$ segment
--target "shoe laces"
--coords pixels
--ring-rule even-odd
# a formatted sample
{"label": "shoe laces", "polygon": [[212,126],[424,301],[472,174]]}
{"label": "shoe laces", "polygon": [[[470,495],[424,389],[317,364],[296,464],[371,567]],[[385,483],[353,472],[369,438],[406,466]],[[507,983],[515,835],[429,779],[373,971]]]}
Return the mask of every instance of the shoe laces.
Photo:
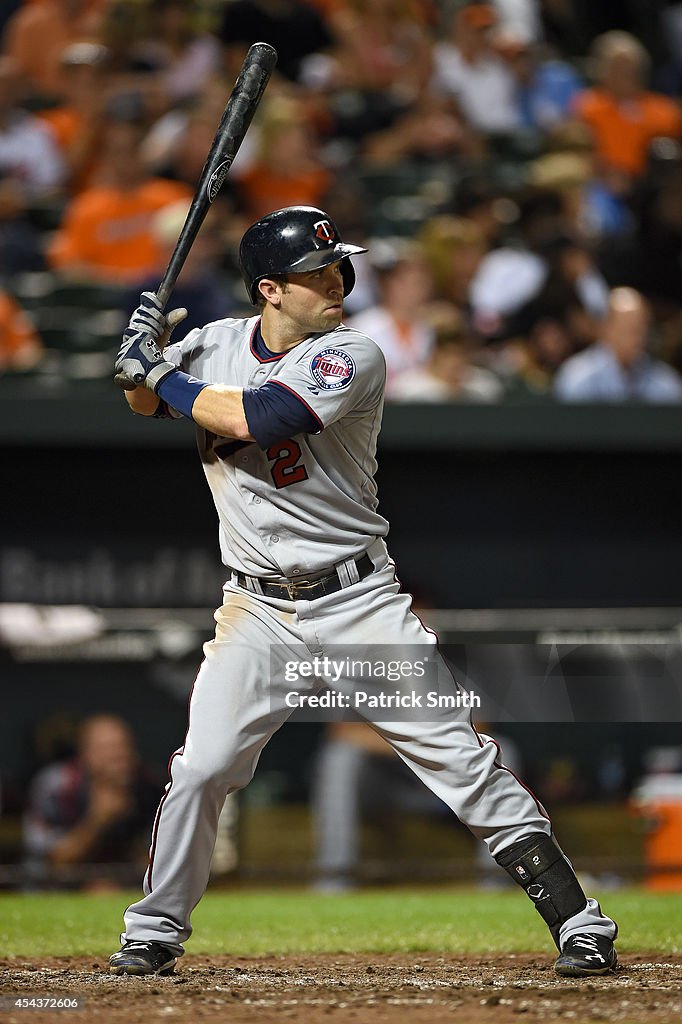
{"label": "shoe laces", "polygon": [[573,950],[577,947],[588,950],[590,954],[599,956],[603,960],[603,956],[599,949],[598,941],[598,937],[588,934],[572,936],[569,941]]}

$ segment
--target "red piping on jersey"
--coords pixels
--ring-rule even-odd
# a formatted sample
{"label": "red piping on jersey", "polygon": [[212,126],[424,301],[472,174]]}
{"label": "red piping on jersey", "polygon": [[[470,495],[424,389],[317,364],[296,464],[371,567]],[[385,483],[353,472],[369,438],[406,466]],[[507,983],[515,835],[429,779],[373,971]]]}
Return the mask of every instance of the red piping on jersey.
{"label": "red piping on jersey", "polygon": [[182,746],[178,750],[174,751],[169,760],[168,767],[169,782],[159,804],[154,821],[149,857],[149,863],[146,875],[147,885],[150,892],[152,891],[152,872],[162,809],[172,787],[173,782],[172,771],[172,765],[175,757],[180,756],[184,753],[186,742],[190,724],[190,711],[191,701],[195,685],[201,668],[203,664],[203,659],[196,674],[189,694],[187,703],[188,713],[187,728]]}
{"label": "red piping on jersey", "polygon": [[[509,773],[517,782],[533,799],[540,814],[551,824],[551,820],[547,812],[531,789],[509,768],[498,759],[501,755],[501,749],[499,743],[490,736],[491,741],[497,749],[497,756],[493,763],[497,767]],[[436,638],[436,647],[439,652],[440,638],[436,631],[427,626],[411,606],[410,611],[418,620],[423,629]],[[474,733],[481,749],[486,745],[469,715],[468,724]],[[452,677],[455,685],[459,686],[458,682],[445,659],[443,659],[446,668]],[[393,564],[395,580],[402,589],[402,584],[397,575],[395,564]],[[404,591],[413,601],[414,597],[410,592]]]}
{"label": "red piping on jersey", "polygon": [[[533,799],[541,815],[551,824],[551,820],[547,812],[531,789],[518,777],[514,771],[497,759],[501,757],[501,750],[500,745],[493,737],[489,737],[489,741],[493,743],[497,750],[498,757],[493,761],[494,765],[510,773],[523,789],[526,790]],[[470,719],[469,723],[476,736],[482,749],[486,744],[477,730],[473,722]]]}
{"label": "red piping on jersey", "polygon": [[276,384],[286,389],[302,403],[315,419],[319,425],[320,431],[324,430],[324,425],[315,411],[297,392],[288,385],[283,382],[276,379],[273,379],[267,382]]}
{"label": "red piping on jersey", "polygon": [[252,331],[249,342],[250,351],[255,358],[261,363],[266,363],[279,360],[287,353],[284,352],[265,358],[260,357],[254,348],[254,340],[256,332],[261,324],[262,318],[259,317]]}

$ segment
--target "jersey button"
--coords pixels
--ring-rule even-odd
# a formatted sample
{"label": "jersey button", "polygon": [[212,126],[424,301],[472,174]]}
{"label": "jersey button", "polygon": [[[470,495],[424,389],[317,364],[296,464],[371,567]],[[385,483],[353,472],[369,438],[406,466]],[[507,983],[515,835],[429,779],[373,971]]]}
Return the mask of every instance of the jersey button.
{"label": "jersey button", "polygon": [[271,542],[274,544],[278,543],[280,538],[276,535],[273,535],[271,538]]}
{"label": "jersey button", "polygon": [[254,498],[254,503],[259,504],[261,503],[261,498],[257,496],[255,497]]}
{"label": "jersey button", "polygon": [[249,461],[249,457],[247,456],[242,456],[241,458],[241,462],[243,463],[247,463]]}

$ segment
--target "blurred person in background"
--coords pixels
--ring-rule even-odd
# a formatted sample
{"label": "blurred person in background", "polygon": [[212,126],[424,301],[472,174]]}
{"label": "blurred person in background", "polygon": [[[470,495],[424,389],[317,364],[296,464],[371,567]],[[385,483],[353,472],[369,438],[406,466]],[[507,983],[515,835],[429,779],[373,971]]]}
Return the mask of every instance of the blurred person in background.
{"label": "blurred person in background", "polygon": [[389,397],[394,401],[405,402],[461,402],[482,403],[499,401],[504,395],[504,386],[496,375],[489,370],[476,365],[473,361],[479,344],[478,340],[468,328],[462,323],[454,307],[448,316],[441,315],[441,321],[436,328],[433,347],[426,364],[400,374],[395,380]]}
{"label": "blurred person in background", "polygon": [[471,173],[464,173],[455,184],[450,206],[451,213],[457,218],[475,224],[481,235],[482,253],[499,244],[507,224],[516,214],[517,210],[513,201],[506,195],[504,190],[495,180],[492,172],[475,171]]}
{"label": "blurred person in background", "polygon": [[315,853],[315,887],[322,892],[340,892],[354,888],[358,881],[362,862],[361,829],[364,818],[379,827],[388,849],[393,850],[398,822],[407,814],[447,816],[448,807],[417,780],[386,740],[365,723],[359,722],[333,722],[328,725],[314,764],[311,803]]}
{"label": "blurred person in background", "polygon": [[419,233],[418,239],[434,282],[436,299],[456,305],[468,317],[470,310],[470,288],[488,248],[486,236],[478,222],[466,217],[454,217],[444,214],[426,220]]}
{"label": "blurred person in background", "polygon": [[472,281],[470,294],[476,328],[488,338],[507,333],[509,320],[525,304],[538,295],[551,275],[558,276],[577,292],[584,307],[594,317],[604,316],[608,300],[608,287],[591,254],[582,241],[575,225],[571,223],[562,194],[557,190],[530,187],[520,197],[516,237],[484,256]]}
{"label": "blurred person in background", "polygon": [[37,226],[30,221],[29,216],[30,203],[19,183],[9,177],[4,177],[0,173],[0,279],[9,280],[15,275],[27,271],[39,271],[45,268],[43,235]]}
{"label": "blurred person in background", "polygon": [[448,99],[426,91],[413,102],[394,112],[387,127],[377,127],[368,133],[359,146],[362,161],[373,167],[400,167],[406,161],[418,163],[456,158],[460,156],[478,156],[482,152],[479,139],[464,122]]}
{"label": "blurred person in background", "polygon": [[82,190],[88,183],[97,165],[106,121],[105,115],[108,96],[113,86],[109,79],[107,67],[108,50],[98,43],[79,42],[71,44],[62,52],[60,61],[62,72],[59,98],[55,104],[37,111],[37,116],[49,127],[62,155],[66,168],[68,189],[72,193]]}
{"label": "blurred person in background", "polygon": [[[216,75],[208,81],[197,96],[185,103],[174,107],[157,118],[151,118],[151,126],[146,133],[141,145],[141,155],[145,166],[151,173],[196,185],[225,107],[226,98],[230,93],[232,85],[224,75]],[[247,134],[232,169],[245,165],[244,157],[254,149],[253,135],[257,136],[257,126],[253,125]]]}
{"label": "blurred person in background", "polygon": [[166,104],[172,106],[198,95],[210,78],[219,71],[222,59],[220,41],[213,35],[200,29],[201,15],[197,4],[189,4],[181,0],[151,0],[147,5],[148,15],[148,28],[144,38],[140,39],[137,48],[138,55],[156,69]]}
{"label": "blurred person in background", "polygon": [[[210,79],[195,98],[171,109],[157,119],[153,119],[141,142],[139,153],[146,172],[154,178],[167,178],[186,185],[188,190],[194,191],[223,113],[233,83],[221,74]],[[237,268],[231,264],[229,255],[238,245],[247,219],[238,212],[237,177],[248,170],[256,160],[259,146],[259,128],[257,119],[249,130],[233,164],[226,182],[211,208],[212,235],[221,234],[223,259],[238,274]]]}
{"label": "blurred person in background", "polygon": [[554,394],[560,401],[573,402],[590,401],[616,402],[627,401],[658,402],[679,402],[682,398],[682,380],[672,368],[648,354],[647,346],[651,324],[651,312],[648,302],[634,289],[620,287],[611,291],[608,313],[602,328],[599,341],[584,351],[570,358],[559,370],[554,385]]}
{"label": "blurred person in background", "polygon": [[76,758],[52,764],[41,770],[31,784],[24,822],[24,843],[27,868],[37,882],[55,876],[55,869],[85,865],[102,865],[102,869],[82,878],[98,885],[111,885],[122,879],[110,865],[129,865],[136,871],[145,860],[149,838],[149,824],[158,801],[160,786],[151,781],[140,761],[131,729],[125,721],[116,715],[98,714],[85,719],[79,731]]}
{"label": "blurred person in background", "polygon": [[608,254],[613,276],[621,283],[631,284],[646,295],[651,303],[657,328],[661,336],[661,354],[678,369],[682,371],[682,144],[668,139],[659,139],[651,147],[647,172],[633,197],[632,204],[636,219],[636,227],[626,245],[610,247]]}
{"label": "blurred person in background", "polygon": [[379,164],[400,164],[402,159],[429,159],[460,151],[462,144],[462,119],[448,99],[428,92],[432,69],[431,8],[418,0],[349,0],[332,6],[327,18],[334,42],[326,51],[309,54],[301,64],[300,81],[308,90],[308,100],[315,103],[317,116],[331,142],[329,147],[337,164],[353,165],[356,154],[362,151],[360,159]]}
{"label": "blurred person in background", "polygon": [[[182,329],[178,331],[178,337],[183,336],[193,329],[233,314],[234,308],[225,271],[219,266],[223,246],[212,208],[191,248],[173,291],[173,301],[187,310],[187,317],[183,320]],[[158,210],[151,222],[151,233],[159,248],[159,263],[152,273],[131,285],[130,294],[122,298],[121,305],[125,307],[137,300],[141,291],[156,291],[178,238],[190,205],[184,199]]]}
{"label": "blurred person in background", "polygon": [[[362,823],[367,821],[380,828],[387,862],[391,860],[400,837],[399,827],[407,815],[418,815],[447,820],[447,806],[418,783],[414,776],[385,740],[364,722],[331,722],[327,727],[314,764],[311,803],[315,856],[315,888],[322,892],[341,892],[354,888],[360,879],[362,864]],[[484,842],[475,841],[474,861],[476,873],[483,885],[506,888],[512,883],[494,869]],[[513,741],[496,733],[495,742],[502,745],[505,765],[516,774],[520,773],[521,761],[519,750]],[[477,731],[487,732],[488,724],[476,722]]]}
{"label": "blurred person in background", "polygon": [[521,29],[514,26],[502,26],[494,34],[494,48],[506,63],[515,81],[515,98],[520,126],[525,129],[546,133],[570,117],[573,99],[583,87],[582,80],[573,66],[552,53]]}
{"label": "blurred person in background", "polygon": [[76,197],[67,205],[61,226],[51,241],[48,252],[49,264],[62,275],[79,280],[126,284],[152,272],[161,264],[162,250],[152,231],[152,222],[155,214],[164,207],[183,199],[190,201],[192,190],[186,185],[160,178],[152,178],[145,170],[139,152],[143,129],[135,123],[110,121],[104,130],[100,169],[96,183]]}
{"label": "blurred person in background", "polygon": [[333,183],[333,176],[318,158],[320,144],[303,104],[291,97],[279,96],[266,103],[260,119],[259,151],[253,162],[239,174],[239,167],[235,172],[236,188],[246,217],[253,221],[273,210],[292,205],[323,206],[326,195]]}
{"label": "blurred person in background", "polygon": [[505,135],[516,132],[521,127],[514,79],[506,63],[495,51],[492,44],[492,32],[498,21],[494,6],[486,3],[472,3],[456,9],[450,17],[449,38],[436,44],[434,50],[434,72],[432,87],[454,100],[470,125],[483,134]]}
{"label": "blurred person in background", "polygon": [[432,69],[432,47],[428,21],[429,13],[428,6],[415,0],[346,0],[330,12],[328,21],[335,38],[335,45],[323,66],[318,58],[309,58],[302,67],[304,80],[320,82],[321,65],[326,68],[326,84],[338,87],[352,87],[378,94],[392,91],[399,102],[412,101],[422,94],[430,78]]}
{"label": "blurred person in background", "polygon": [[555,189],[561,196],[567,221],[581,232],[586,238],[600,240],[607,236],[621,237],[632,231],[634,225],[631,211],[624,198],[611,192],[596,174],[592,155],[585,152],[559,150],[545,154],[531,162],[528,167],[528,181],[533,187]]}
{"label": "blurred person in background", "polygon": [[649,146],[654,138],[661,136],[679,139],[682,133],[682,113],[677,103],[667,97],[647,90],[646,83],[650,62],[647,52],[638,40],[626,32],[610,31],[595,40],[591,54],[595,86],[576,95],[574,102],[574,114],[589,127],[593,134],[602,178],[617,195],[627,193],[634,182],[645,173]]}
{"label": "blurred person in background", "polygon": [[65,167],[57,146],[50,131],[44,123],[28,112],[22,102],[24,90],[20,67],[16,60],[7,56],[0,56],[0,177],[13,183],[22,197],[28,201],[45,197],[57,192],[65,177]]}
{"label": "blurred person in background", "polygon": [[383,353],[386,361],[386,396],[390,398],[394,382],[402,372],[416,370],[427,362],[434,340],[434,332],[426,317],[427,305],[432,296],[433,284],[428,268],[418,247],[399,239],[374,241],[372,248],[372,266],[380,298],[377,304],[347,319],[347,325],[373,338]]}
{"label": "blurred person in background", "polygon": [[61,57],[66,47],[75,42],[85,41],[98,42],[106,0],[44,0],[40,3],[24,3],[7,23],[3,39],[3,49],[6,54],[14,58],[36,94],[45,98],[60,96],[62,74]]}
{"label": "blurred person in background", "polygon": [[43,355],[43,346],[29,319],[17,303],[4,289],[0,288],[0,375],[7,371],[24,371],[32,369],[39,363]]}
{"label": "blurred person in background", "polygon": [[581,309],[569,310],[563,302],[554,302],[551,296],[541,296],[522,309],[514,320],[512,337],[503,341],[496,352],[489,359],[504,379],[506,396],[517,399],[550,398],[555,374],[563,363],[574,354],[578,346],[572,325],[582,313]]}

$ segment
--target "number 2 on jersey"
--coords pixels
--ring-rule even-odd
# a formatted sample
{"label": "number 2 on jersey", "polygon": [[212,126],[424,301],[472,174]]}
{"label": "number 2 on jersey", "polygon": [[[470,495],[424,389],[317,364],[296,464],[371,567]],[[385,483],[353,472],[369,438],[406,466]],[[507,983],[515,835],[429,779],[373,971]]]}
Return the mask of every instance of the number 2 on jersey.
{"label": "number 2 on jersey", "polygon": [[297,465],[302,455],[300,446],[293,439],[288,439],[270,446],[266,452],[268,459],[275,460],[271,468],[271,474],[277,490],[302,481],[308,479],[308,474],[304,464]]}

